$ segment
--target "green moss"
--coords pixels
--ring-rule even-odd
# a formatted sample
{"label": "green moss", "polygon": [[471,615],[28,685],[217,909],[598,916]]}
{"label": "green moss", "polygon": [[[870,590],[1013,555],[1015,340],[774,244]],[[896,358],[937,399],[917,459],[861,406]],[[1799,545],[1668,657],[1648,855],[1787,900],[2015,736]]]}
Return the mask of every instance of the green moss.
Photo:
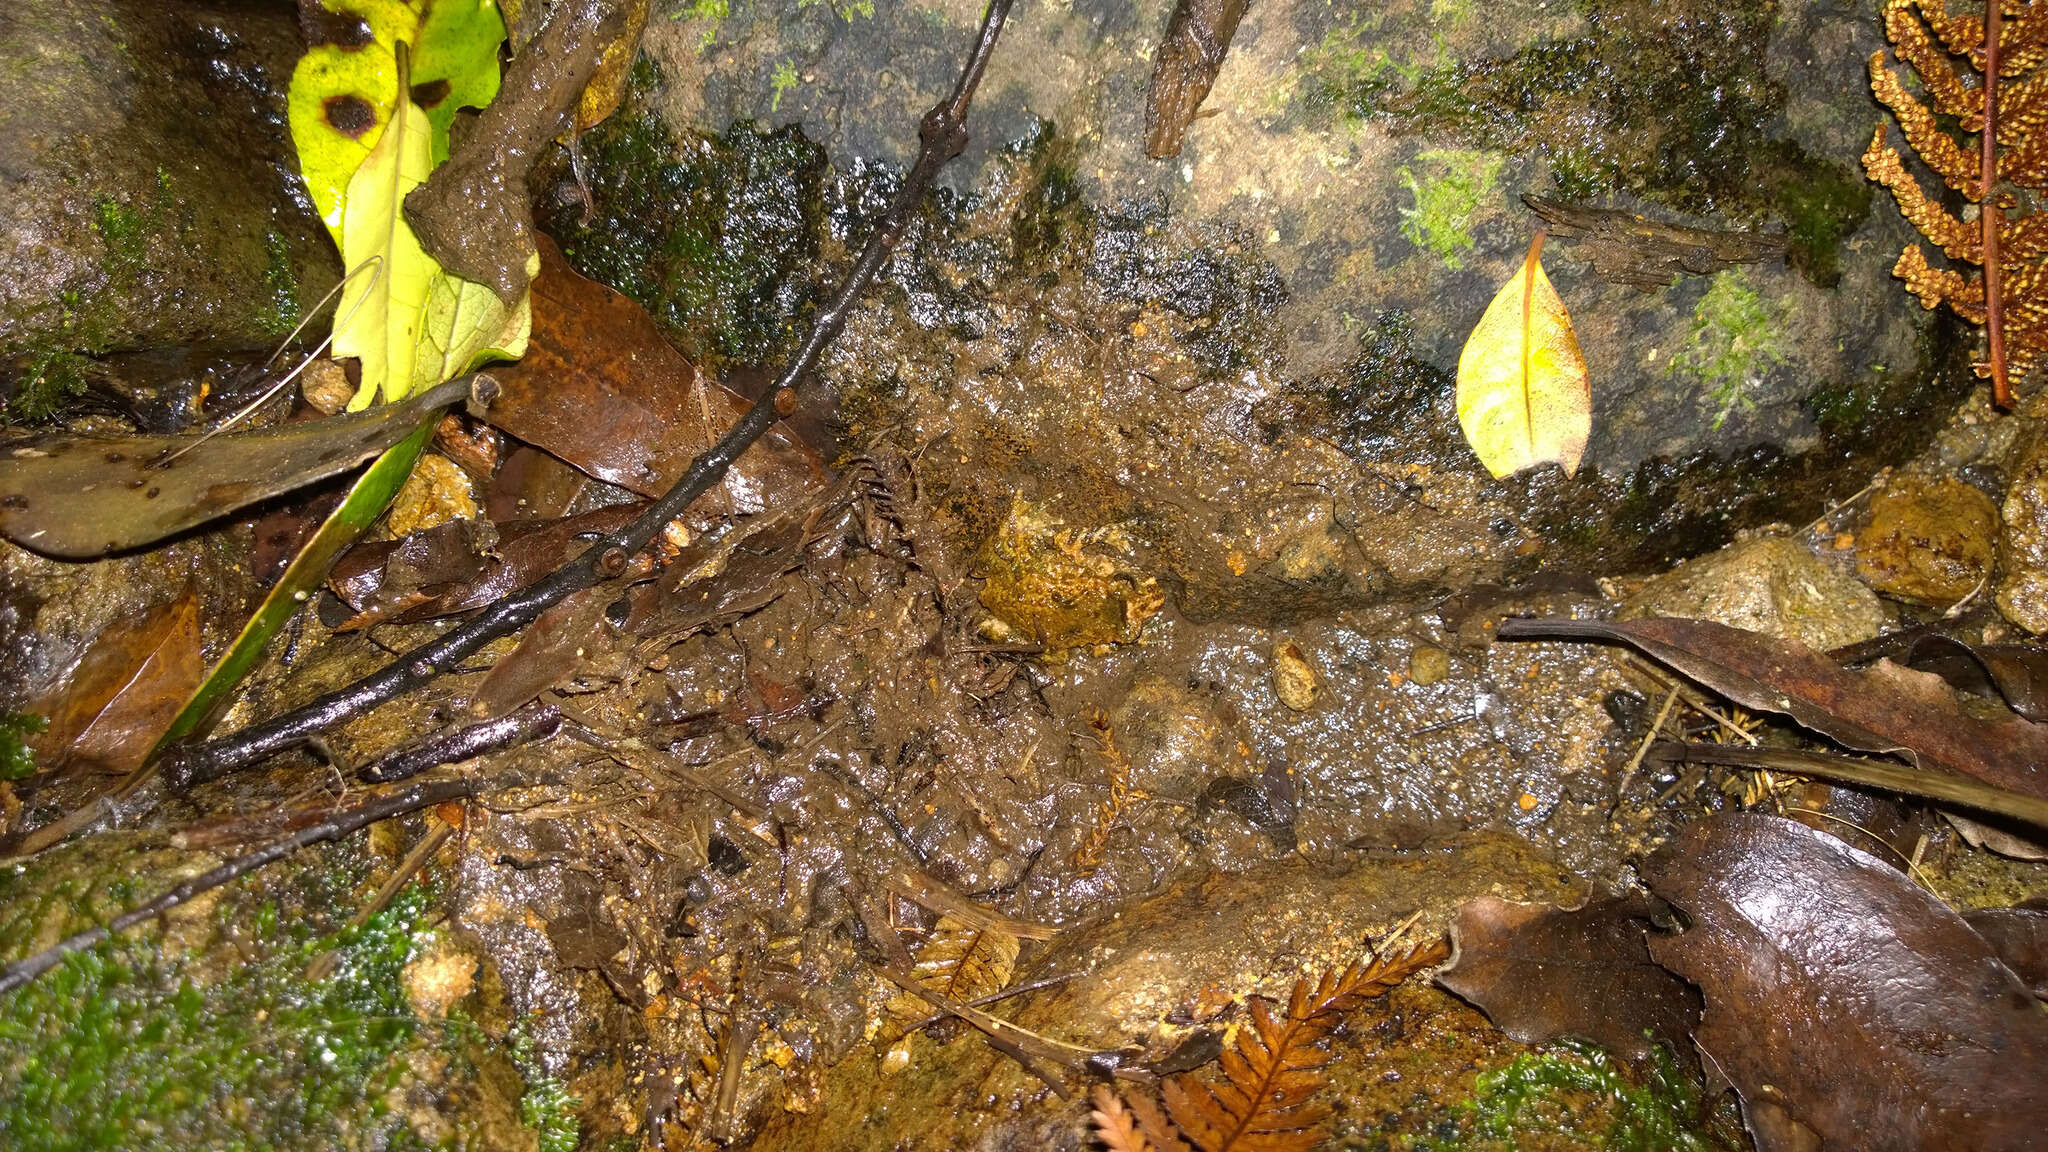
{"label": "green moss", "polygon": [[25,713],[0,713],[0,780],[20,780],[31,776],[35,770],[33,755],[25,742],[27,737],[45,730],[48,722],[43,716]]}
{"label": "green moss", "polygon": [[[1765,50],[1775,11],[1775,0],[1670,0],[1656,5],[1630,0],[1578,0],[1584,34],[1536,40],[1509,56],[1450,61],[1437,34],[1450,20],[1441,16],[1433,28],[1383,31],[1377,15],[1333,31],[1304,56],[1295,91],[1306,112],[1382,121],[1398,134],[1421,133],[1498,153],[1549,158],[1560,195],[1580,200],[1616,190],[1631,191],[1682,211],[1758,221],[1774,207],[1754,176],[1754,159],[1767,155],[1768,134],[1783,105],[1783,90],[1767,75]],[[1423,43],[1436,43],[1435,61],[1385,48],[1382,43]]]}
{"label": "green moss", "polygon": [[[403,989],[402,970],[436,938],[433,894],[415,884],[360,929],[325,930],[359,903],[369,866],[357,846],[342,845],[303,855],[171,914],[165,926],[143,927],[77,955],[0,1001],[0,1139],[11,1150],[118,1148],[412,1148],[428,1146],[403,1113],[431,1102],[442,1139],[464,1148],[504,1144],[479,1139],[512,1123],[517,1080],[503,1050],[457,1009],[444,1022],[420,1019]],[[0,871],[0,958],[15,958],[146,898],[212,864],[210,858],[150,846],[145,837],[118,832]],[[331,977],[308,983],[307,965],[333,949],[339,962]],[[559,1116],[541,1108],[532,1113],[543,1133],[563,1131]]]}
{"label": "green moss", "polygon": [[1812,159],[1794,145],[1781,148],[1782,159],[1765,174],[1764,183],[1774,191],[1777,214],[1784,220],[1787,234],[1787,257],[1792,266],[1817,285],[1829,289],[1840,283],[1839,251],[1842,244],[1869,216],[1872,188],[1862,175],[1838,164]]}
{"label": "green moss", "polygon": [[1582,1123],[1604,1111],[1610,1116],[1600,1147],[1628,1152],[1716,1152],[1731,1146],[1714,1134],[1695,1127],[1701,1112],[1697,1090],[1661,1046],[1647,1084],[1634,1084],[1601,1048],[1566,1040],[1551,1050],[1521,1055],[1505,1067],[1480,1074],[1469,1107],[1471,1124],[1463,1140],[1449,1147],[1517,1146],[1521,1138],[1556,1132],[1562,1123]]}
{"label": "green moss", "polygon": [[[149,933],[128,936],[77,955],[0,1004],[0,1126],[15,1149],[175,1146],[231,1149],[335,1143],[349,1131],[393,1129],[399,1118],[384,1114],[383,1095],[406,1071],[400,1058],[418,1028],[398,981],[419,930],[427,899],[416,887],[360,929],[321,939],[299,917],[281,918],[275,903],[264,905],[249,936],[264,951],[250,962],[217,973],[193,956],[170,958]],[[308,986],[304,966],[331,946],[340,948],[342,962],[334,978]]]}
{"label": "green moss", "polygon": [[778,62],[771,79],[771,112],[779,111],[780,103],[784,95],[798,85],[799,81],[793,62],[786,60]]}
{"label": "green moss", "polygon": [[[685,352],[702,361],[761,363],[778,358],[800,338],[799,317],[816,288],[811,276],[824,223],[823,152],[793,127],[771,132],[749,123],[736,124],[720,137],[678,137],[631,95],[626,106],[583,142],[593,209],[586,221],[580,209],[564,210],[551,224],[573,266],[637,300]],[[650,69],[636,71],[635,94],[657,83]]]}
{"label": "green moss", "polygon": [[871,19],[875,16],[874,0],[798,0],[797,6],[800,10],[821,5],[828,6],[842,21],[851,22],[856,18]]}
{"label": "green moss", "polygon": [[730,15],[729,0],[690,0],[687,4],[669,11],[670,18],[703,24],[699,45],[700,51],[709,48],[714,41],[719,27]]}
{"label": "green moss", "polygon": [[289,241],[279,232],[272,230],[265,233],[266,259],[263,286],[264,304],[259,313],[259,322],[263,330],[272,337],[282,339],[288,336],[300,322],[299,285],[297,271],[293,263]]}
{"label": "green moss", "polygon": [[538,1152],[575,1152],[581,1138],[581,1126],[576,1114],[581,1099],[569,1093],[561,1082],[548,1074],[535,1052],[531,1037],[521,1033],[513,1038],[512,1057],[526,1083],[526,1090],[519,1103],[520,1121],[539,1135]]}
{"label": "green moss", "polygon": [[1692,376],[1705,386],[1707,401],[1717,408],[1712,425],[1717,431],[1737,408],[1748,411],[1755,407],[1750,392],[1767,373],[1787,362],[1790,356],[1783,333],[1784,321],[1779,308],[1766,301],[1751,285],[1743,269],[1732,269],[1716,274],[1696,306],[1688,338],[1667,364],[1667,375]]}
{"label": "green moss", "polygon": [[1502,158],[1491,153],[1459,150],[1431,150],[1420,153],[1412,165],[1404,165],[1397,174],[1414,202],[1401,210],[1403,235],[1413,243],[1436,254],[1450,269],[1462,268],[1461,254],[1473,247],[1472,226],[1496,191]]}

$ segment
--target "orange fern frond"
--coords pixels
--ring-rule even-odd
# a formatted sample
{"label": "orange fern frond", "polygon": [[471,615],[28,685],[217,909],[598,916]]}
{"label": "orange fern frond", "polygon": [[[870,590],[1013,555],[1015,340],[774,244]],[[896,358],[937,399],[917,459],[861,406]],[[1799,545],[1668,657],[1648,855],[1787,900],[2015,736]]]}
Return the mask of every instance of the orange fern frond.
{"label": "orange fern frond", "polygon": [[1113,1089],[1106,1085],[1096,1085],[1092,1095],[1094,1107],[1091,1113],[1096,1137],[1109,1152],[1153,1152],[1152,1145],[1140,1131],[1136,1120]]}
{"label": "orange fern frond", "polygon": [[1222,1080],[1213,1082],[1186,1075],[1169,1078],[1161,1089],[1173,1119],[1202,1152],[1306,1152],[1322,1141],[1321,1123],[1329,1111],[1310,1099],[1324,1081],[1319,1072],[1329,1060],[1324,1041],[1343,1021],[1344,1016],[1366,1000],[1383,994],[1414,973],[1448,958],[1448,945],[1441,940],[1397,956],[1387,956],[1326,973],[1317,982],[1297,981],[1284,1016],[1276,1017],[1262,999],[1251,1001],[1248,1026],[1239,1026],[1234,1043],[1221,1054]]}

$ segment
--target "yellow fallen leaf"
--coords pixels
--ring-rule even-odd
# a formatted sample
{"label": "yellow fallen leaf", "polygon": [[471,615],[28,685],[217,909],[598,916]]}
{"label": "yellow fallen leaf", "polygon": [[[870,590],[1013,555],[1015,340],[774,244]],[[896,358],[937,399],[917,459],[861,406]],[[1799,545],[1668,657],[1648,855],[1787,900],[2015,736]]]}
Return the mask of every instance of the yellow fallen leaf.
{"label": "yellow fallen leaf", "polygon": [[1548,461],[1558,461],[1567,477],[1575,473],[1590,431],[1590,390],[1586,366],[1564,305],[1542,269],[1539,256],[1545,236],[1540,230],[1530,246],[1523,268],[1500,289],[1466,343],[1461,356],[1457,384],[1457,412],[1466,439],[1496,479]]}

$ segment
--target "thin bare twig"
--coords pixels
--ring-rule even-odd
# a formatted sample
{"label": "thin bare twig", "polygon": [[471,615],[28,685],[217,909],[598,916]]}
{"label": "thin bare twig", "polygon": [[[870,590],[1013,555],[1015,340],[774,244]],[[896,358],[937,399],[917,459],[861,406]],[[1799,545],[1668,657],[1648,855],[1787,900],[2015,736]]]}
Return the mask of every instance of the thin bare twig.
{"label": "thin bare twig", "polygon": [[732,463],[778,419],[778,411],[811,376],[824,350],[837,338],[854,306],[891,255],[939,169],[966,148],[966,116],[1009,12],[1013,0],[990,0],[975,46],[950,95],[922,117],[920,150],[896,197],[868,239],[836,294],[816,313],[803,345],[772,386],[718,442],[699,456],[664,495],[623,528],[592,543],[581,555],[543,578],[492,603],[468,621],[370,675],[327,694],[294,711],[212,741],[169,749],[158,761],[164,780],[178,790],[246,767],[425,685],[495,640],[517,633],[562,599],[618,572],[667,525],[724,476]]}
{"label": "thin bare twig", "polygon": [[422,782],[378,797],[233,859],[178,885],[148,903],[118,915],[107,924],[79,932],[42,951],[0,969],[0,994],[11,992],[60,963],[67,956],[93,946],[130,927],[160,915],[200,895],[268,865],[312,844],[343,837],[371,824],[445,801],[473,797],[484,785],[473,777],[455,777]]}

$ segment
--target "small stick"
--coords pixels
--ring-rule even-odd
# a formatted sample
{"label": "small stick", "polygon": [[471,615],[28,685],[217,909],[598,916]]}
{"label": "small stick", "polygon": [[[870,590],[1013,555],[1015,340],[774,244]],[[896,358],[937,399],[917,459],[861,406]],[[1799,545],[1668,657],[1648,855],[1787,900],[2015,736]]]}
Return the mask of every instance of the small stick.
{"label": "small stick", "polygon": [[1651,755],[1659,759],[1771,769],[1878,788],[2017,819],[2039,827],[2048,828],[2048,801],[2012,792],[1960,777],[1872,760],[1818,752],[1693,743],[1661,742],[1651,748]]}
{"label": "small stick", "polygon": [[[359,928],[388,906],[401,890],[454,833],[454,825],[440,823],[431,828],[401,862],[371,899],[347,921],[350,928]],[[309,982],[317,982],[331,975],[339,963],[340,949],[329,949],[314,960],[307,968],[304,975]]]}
{"label": "small stick", "polygon": [[1056,1041],[949,998],[923,985],[908,970],[886,967],[879,970],[889,981],[905,991],[977,1028],[998,1048],[1014,1058],[1051,1087],[1063,1099],[1071,1097],[1063,1081],[1042,1066],[1050,1062],[1076,1075],[1085,1073],[1088,1059],[1098,1054],[1097,1050]]}
{"label": "small stick", "polygon": [[1994,388],[1994,405],[2002,410],[2011,410],[2013,401],[2005,353],[2000,245],[1997,222],[2004,216],[1996,202],[1998,103],[2003,0],[1984,0],[1985,50],[1983,93],[1983,122],[1980,137],[1980,215],[1988,362]]}
{"label": "small stick", "polygon": [[536,701],[509,714],[463,727],[438,732],[416,743],[391,752],[360,770],[361,779],[371,783],[387,783],[406,779],[432,767],[453,763],[515,747],[552,735],[561,725],[562,715],[559,707]]}
{"label": "small stick", "polygon": [[[979,1008],[1021,995],[1070,982],[1077,974],[1070,973],[1051,977],[1003,989],[963,1003],[965,1007]],[[909,1025],[905,1030],[906,1035],[928,1027],[948,1017],[950,1013],[942,1012],[921,1019]]]}
{"label": "small stick", "polygon": [[136,924],[162,914],[202,894],[270,864],[314,843],[341,838],[373,823],[445,801],[474,797],[482,785],[472,777],[456,777],[423,782],[382,796],[231,860],[176,886],[150,902],[116,916],[111,922],[73,935],[44,950],[0,969],[0,994],[11,992],[60,963],[68,955],[91,947]]}
{"label": "small stick", "polygon": [[1010,918],[988,909],[922,872],[902,865],[887,879],[887,886],[897,894],[932,911],[948,915],[973,928],[1039,941],[1052,940],[1059,932],[1058,928]]}
{"label": "small stick", "polygon": [[779,419],[778,410],[812,374],[823,351],[837,338],[854,306],[892,253],[939,169],[967,145],[966,115],[1009,12],[1013,0],[990,0],[974,49],[949,96],[931,109],[920,121],[921,148],[896,197],[871,234],[838,291],[816,314],[801,348],[775,382],[731,429],[693,462],[666,493],[623,528],[592,543],[582,554],[547,576],[488,605],[468,621],[375,672],[291,712],[212,741],[170,748],[157,760],[166,783],[178,791],[246,767],[427,684],[495,640],[518,632],[563,598],[620,571],[660,530],[724,477],[731,464]]}
{"label": "small stick", "polygon": [[1656,740],[1679,697],[1679,685],[1674,682],[1654,720],[1626,766],[1617,787],[1617,804],[1621,803],[1627,787],[1638,770],[1652,743]]}

